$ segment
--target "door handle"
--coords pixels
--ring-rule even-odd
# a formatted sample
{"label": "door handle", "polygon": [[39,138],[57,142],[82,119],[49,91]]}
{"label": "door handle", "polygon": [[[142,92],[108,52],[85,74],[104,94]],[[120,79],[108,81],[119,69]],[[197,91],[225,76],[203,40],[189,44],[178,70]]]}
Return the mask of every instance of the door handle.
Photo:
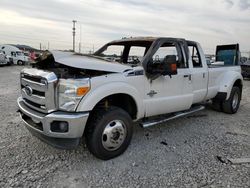
{"label": "door handle", "polygon": [[191,74],[187,74],[189,75],[184,75],[184,78],[189,78],[190,82],[191,80]]}

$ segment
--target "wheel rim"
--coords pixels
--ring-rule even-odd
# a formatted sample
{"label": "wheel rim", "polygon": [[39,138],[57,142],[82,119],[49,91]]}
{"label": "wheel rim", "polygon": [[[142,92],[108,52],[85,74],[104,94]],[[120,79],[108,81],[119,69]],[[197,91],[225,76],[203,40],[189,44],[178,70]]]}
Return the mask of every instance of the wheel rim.
{"label": "wheel rim", "polygon": [[103,132],[102,137],[102,144],[105,149],[109,151],[113,151],[118,149],[123,143],[126,137],[127,132],[125,124],[120,120],[114,120],[110,122],[106,125],[106,126]]}
{"label": "wheel rim", "polygon": [[232,106],[233,109],[236,109],[238,105],[239,99],[239,95],[236,91],[233,97]]}

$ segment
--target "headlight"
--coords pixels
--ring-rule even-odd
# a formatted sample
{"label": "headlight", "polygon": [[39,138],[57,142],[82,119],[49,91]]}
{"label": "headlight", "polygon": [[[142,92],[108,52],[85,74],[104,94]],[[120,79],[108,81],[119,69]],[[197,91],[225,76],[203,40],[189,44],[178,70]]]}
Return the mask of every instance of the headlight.
{"label": "headlight", "polygon": [[82,97],[87,94],[87,93],[90,89],[90,83],[89,79],[60,79],[59,83],[58,92],[58,101],[59,109],[67,111],[74,111]]}

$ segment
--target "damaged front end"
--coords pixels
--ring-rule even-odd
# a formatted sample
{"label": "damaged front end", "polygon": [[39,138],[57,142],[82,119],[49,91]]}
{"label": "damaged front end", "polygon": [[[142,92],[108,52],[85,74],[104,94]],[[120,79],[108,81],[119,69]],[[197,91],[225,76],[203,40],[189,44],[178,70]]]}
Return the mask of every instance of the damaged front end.
{"label": "damaged front end", "polygon": [[[50,88],[52,89],[55,96],[50,96],[45,100],[50,100],[55,103],[56,109],[64,111],[68,111],[71,112],[75,111],[82,97],[84,97],[89,91],[91,87],[90,80],[93,77],[109,74],[111,72],[95,70],[90,70],[81,68],[71,67],[71,66],[56,62],[54,57],[52,53],[46,51],[41,55],[37,61],[33,66],[34,70],[24,70],[22,74],[29,74],[30,77],[38,75],[32,75],[32,71],[38,73],[39,71],[40,76],[46,74],[46,72],[55,74],[56,80],[57,80],[54,84],[54,88]],[[52,97],[56,99],[55,101],[52,101]],[[25,85],[21,87],[26,87]]]}
{"label": "damaged front end", "polygon": [[89,112],[75,112],[80,100],[87,94],[91,87],[90,80],[92,76],[98,75],[91,72],[84,72],[84,70],[71,67],[56,62],[52,54],[47,52],[37,59],[39,60],[33,66],[33,68],[26,68],[21,71],[20,75],[21,93],[21,97],[18,98],[17,102],[20,114],[28,129],[35,135],[41,139],[57,147],[64,148],[71,148],[74,146],[78,145],[79,141],[82,136],[89,114]]}
{"label": "damaged front end", "polygon": [[123,71],[127,67],[110,63],[91,57],[76,54],[68,52],[50,52],[46,51],[39,57],[33,67],[23,69],[20,74],[21,94],[17,101],[20,114],[28,129],[38,137],[47,142],[61,148],[71,148],[74,146],[78,145],[79,141],[83,134],[89,115],[88,111],[77,112],[77,108],[82,98],[89,93],[91,86],[91,78],[95,77]]}
{"label": "damaged front end", "polygon": [[72,63],[72,65],[69,63],[67,64],[63,62],[63,59],[59,60],[62,62],[56,62],[55,58],[52,52],[47,51],[43,53],[42,54],[38,59],[37,59],[35,64],[33,64],[33,68],[35,68],[46,71],[54,72],[56,75],[58,79],[64,78],[65,79],[69,79],[69,78],[73,79],[88,78],[99,76],[111,73],[113,73],[109,71],[97,70],[93,70],[86,68],[79,67],[79,68],[74,66]]}

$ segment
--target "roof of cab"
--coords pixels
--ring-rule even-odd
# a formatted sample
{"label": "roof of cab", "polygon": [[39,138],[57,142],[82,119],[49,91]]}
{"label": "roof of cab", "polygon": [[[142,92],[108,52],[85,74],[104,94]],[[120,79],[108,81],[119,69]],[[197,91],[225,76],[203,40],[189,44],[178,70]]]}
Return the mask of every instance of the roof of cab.
{"label": "roof of cab", "polygon": [[159,39],[165,39],[180,40],[186,40],[182,38],[163,37],[154,37],[148,36],[150,37],[136,37],[124,38],[117,40],[112,41],[107,44],[115,44],[113,43],[117,44],[125,42],[130,42],[139,41],[144,42],[142,41],[147,42],[152,42]]}

